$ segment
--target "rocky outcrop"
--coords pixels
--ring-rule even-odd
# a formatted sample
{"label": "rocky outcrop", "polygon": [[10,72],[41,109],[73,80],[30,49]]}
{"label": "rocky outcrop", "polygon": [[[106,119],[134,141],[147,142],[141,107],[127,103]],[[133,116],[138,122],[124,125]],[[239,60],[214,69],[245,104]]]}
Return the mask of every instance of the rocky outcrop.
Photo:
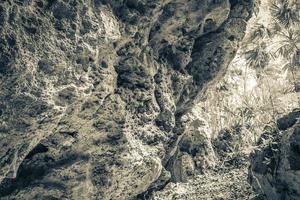
{"label": "rocky outcrop", "polygon": [[300,192],[299,188],[300,172],[300,125],[299,120],[300,114],[299,110],[297,110],[283,117],[277,121],[278,129],[264,133],[259,141],[260,149],[255,152],[252,156],[252,164],[250,168],[249,178],[251,183],[257,191],[264,195],[268,199],[299,199]]}
{"label": "rocky outcrop", "polygon": [[87,1],[79,0],[29,0],[23,1],[14,0],[0,2],[0,118],[0,197],[4,199],[130,199],[140,194],[147,196],[153,188],[162,187],[170,180],[183,181],[197,168],[205,168],[210,147],[205,147],[206,136],[197,135],[198,124],[182,118],[190,109],[207,82],[224,72],[235,54],[246,29],[246,21],[250,18],[252,11],[252,0],[230,0],[222,1],[214,0],[194,1],[182,0],[128,0],[124,1],[94,0]]}

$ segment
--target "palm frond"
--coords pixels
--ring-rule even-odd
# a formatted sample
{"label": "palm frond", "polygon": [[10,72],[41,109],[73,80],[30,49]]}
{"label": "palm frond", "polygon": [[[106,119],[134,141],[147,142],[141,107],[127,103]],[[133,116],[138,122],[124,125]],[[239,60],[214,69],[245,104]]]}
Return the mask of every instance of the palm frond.
{"label": "palm frond", "polygon": [[262,24],[258,23],[254,25],[252,29],[251,27],[249,38],[251,41],[251,42],[258,39],[264,39],[266,37],[270,37],[271,35],[271,33],[269,29]]}
{"label": "palm frond", "polygon": [[293,70],[294,66],[290,63],[292,62],[287,62],[283,65],[282,69],[285,70],[289,70],[287,71]]}
{"label": "palm frond", "polygon": [[270,57],[268,53],[266,51],[264,46],[262,45],[258,45],[253,49],[246,52],[245,53],[245,57],[247,65],[247,66],[255,68],[264,68],[268,63],[270,59]]}
{"label": "palm frond", "polygon": [[300,35],[299,31],[295,31],[291,29],[287,29],[287,30],[279,32],[278,35],[279,39],[274,44],[278,47],[275,47],[275,55],[284,57],[290,59],[295,54],[299,51],[300,39]]}
{"label": "palm frond", "polygon": [[283,43],[285,44],[281,44],[281,46],[275,51],[275,55],[279,55],[286,58],[290,56],[290,54],[293,50],[293,47],[288,43]]}
{"label": "palm frond", "polygon": [[270,12],[273,18],[280,24],[285,27],[289,27],[292,25],[299,24],[300,22],[300,18],[298,9],[297,9],[293,6],[290,5],[288,0],[283,0],[279,1],[273,0],[270,4]]}
{"label": "palm frond", "polygon": [[271,22],[270,25],[270,29],[271,35],[276,34],[281,31],[282,31],[282,28],[275,20]]}
{"label": "palm frond", "polygon": [[294,65],[295,68],[300,68],[300,50],[297,50],[291,57],[291,64]]}

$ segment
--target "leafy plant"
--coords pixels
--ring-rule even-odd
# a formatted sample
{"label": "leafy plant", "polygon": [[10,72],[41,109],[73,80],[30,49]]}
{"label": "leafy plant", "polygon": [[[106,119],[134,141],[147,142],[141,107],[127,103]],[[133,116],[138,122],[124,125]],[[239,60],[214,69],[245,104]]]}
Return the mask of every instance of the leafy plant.
{"label": "leafy plant", "polygon": [[299,52],[300,50],[298,46],[300,45],[300,31],[291,29],[287,29],[278,33],[279,40],[274,44],[277,46],[278,46],[275,52],[275,54],[289,59],[295,59],[295,56],[299,55]]}
{"label": "leafy plant", "polygon": [[294,5],[298,3],[297,2],[293,3],[290,3],[289,0],[283,0],[277,1],[279,0],[275,1],[271,1],[270,6],[270,11],[273,18],[280,24],[284,27],[289,27],[292,25],[294,25],[299,24],[300,20],[299,19],[299,12],[296,5]]}
{"label": "leafy plant", "polygon": [[266,47],[265,43],[262,43],[256,46],[252,49],[245,52],[245,56],[247,65],[247,67],[261,68],[261,69],[265,67],[268,63],[270,59],[270,57],[268,53],[266,51]]}
{"label": "leafy plant", "polygon": [[250,34],[249,38],[250,42],[253,42],[260,39],[265,39],[263,38],[269,37],[271,36],[271,32],[265,25],[258,23],[256,23],[251,30],[249,36]]}
{"label": "leafy plant", "polygon": [[300,67],[300,30],[287,29],[278,33],[279,39],[274,45],[278,46],[276,50],[275,51],[275,56],[281,56],[287,59],[287,60],[286,64],[282,68],[288,70],[291,72],[294,85],[294,88],[297,92],[298,84],[295,75],[295,70]]}

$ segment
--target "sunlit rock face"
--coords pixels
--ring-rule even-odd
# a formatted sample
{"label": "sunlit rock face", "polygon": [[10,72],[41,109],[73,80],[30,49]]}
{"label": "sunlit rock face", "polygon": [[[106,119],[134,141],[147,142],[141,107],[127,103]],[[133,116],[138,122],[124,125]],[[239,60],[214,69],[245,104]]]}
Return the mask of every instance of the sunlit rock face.
{"label": "sunlit rock face", "polygon": [[214,155],[211,145],[208,141],[209,133],[203,128],[201,119],[190,119],[186,115],[193,106],[194,101],[208,82],[225,71],[227,66],[233,58],[244,35],[246,24],[252,13],[252,1],[239,0],[231,1],[205,0],[201,1],[135,0],[120,1],[98,0],[85,1],[81,0],[34,0],[18,1],[0,2],[0,118],[0,197],[4,199],[130,199],[164,185],[170,181],[186,181],[196,170],[205,171],[206,168],[214,166]]}

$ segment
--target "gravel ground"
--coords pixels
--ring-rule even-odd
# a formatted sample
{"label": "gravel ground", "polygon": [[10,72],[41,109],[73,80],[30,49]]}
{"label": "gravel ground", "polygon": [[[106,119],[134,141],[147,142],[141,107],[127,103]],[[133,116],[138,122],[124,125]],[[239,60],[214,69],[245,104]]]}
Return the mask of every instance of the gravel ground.
{"label": "gravel ground", "polygon": [[153,194],[152,200],[196,200],[200,199],[211,200],[227,200],[232,199],[239,200],[254,199],[256,195],[247,181],[247,164],[239,168],[230,168],[216,169],[208,173],[196,175],[195,178],[190,180],[186,183],[169,183],[164,189]]}

